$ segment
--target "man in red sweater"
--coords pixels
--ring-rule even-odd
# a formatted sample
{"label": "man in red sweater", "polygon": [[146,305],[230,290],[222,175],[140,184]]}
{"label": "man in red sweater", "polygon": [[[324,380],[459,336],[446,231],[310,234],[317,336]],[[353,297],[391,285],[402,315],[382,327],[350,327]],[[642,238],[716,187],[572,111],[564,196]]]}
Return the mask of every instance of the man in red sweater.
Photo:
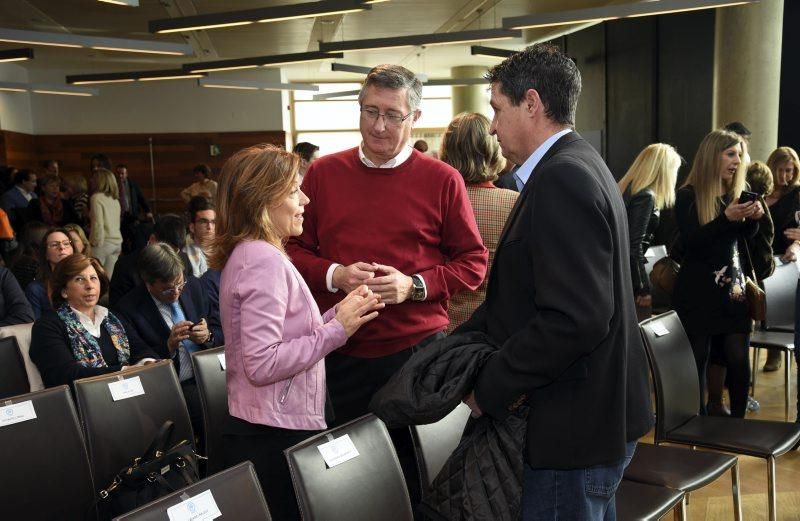
{"label": "man in red sweater", "polygon": [[394,65],[379,65],[370,71],[359,94],[361,146],[323,157],[312,163],[301,186],[311,201],[305,208],[303,234],[289,242],[287,251],[314,294],[320,309],[329,309],[353,288],[364,283],[388,304],[377,319],[363,326],[342,349],[326,357],[327,380],[337,425],[366,413],[370,398],[410,356],[413,348],[441,337],[448,323],[447,300],[460,291],[477,289],[486,275],[488,252],[483,246],[462,178],[453,167],[413,150],[408,144],[412,129],[420,115],[421,83],[410,70]]}

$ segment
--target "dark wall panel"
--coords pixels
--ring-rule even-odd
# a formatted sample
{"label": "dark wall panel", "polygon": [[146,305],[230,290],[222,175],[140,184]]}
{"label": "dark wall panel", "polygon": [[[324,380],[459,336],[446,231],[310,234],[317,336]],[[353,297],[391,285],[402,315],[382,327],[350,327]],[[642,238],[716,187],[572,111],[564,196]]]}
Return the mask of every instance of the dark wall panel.
{"label": "dark wall panel", "polygon": [[566,53],[575,60],[581,73],[582,81],[582,91],[578,106],[576,117],[576,128],[581,135],[596,147],[603,157],[606,157],[605,140],[606,111],[605,28],[603,24],[599,24],[570,35],[566,39]]}
{"label": "dark wall panel", "polygon": [[656,17],[647,17],[606,23],[607,99],[607,152],[606,161],[612,173],[618,178],[622,177],[638,153],[656,138],[656,116],[657,22]]}
{"label": "dark wall panel", "polygon": [[798,93],[800,85],[800,65],[797,52],[800,46],[800,4],[797,0],[784,0],[784,7],[781,79],[781,92],[779,108],[779,125],[778,146],[790,146],[796,150],[800,149],[800,97]]}

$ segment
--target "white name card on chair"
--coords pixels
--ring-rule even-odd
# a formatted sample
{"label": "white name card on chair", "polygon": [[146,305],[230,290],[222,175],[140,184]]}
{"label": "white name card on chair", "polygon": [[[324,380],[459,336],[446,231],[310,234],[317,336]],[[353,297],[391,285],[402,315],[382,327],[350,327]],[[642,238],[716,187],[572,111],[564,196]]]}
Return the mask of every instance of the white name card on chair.
{"label": "white name card on chair", "polygon": [[141,381],[139,376],[127,379],[123,379],[107,384],[111,393],[113,401],[117,401],[145,394]]}
{"label": "white name card on chair", "polygon": [[341,437],[330,441],[317,447],[326,463],[329,468],[334,467],[360,455],[347,433]]}
{"label": "white name card on chair", "polygon": [[226,369],[226,365],[225,354],[221,353],[217,355],[220,365],[223,371],[227,370]]}
{"label": "white name card on chair", "polygon": [[655,322],[649,325],[651,330],[657,337],[661,337],[666,335],[670,333],[668,329],[660,322]]}
{"label": "white name card on chair", "polygon": [[0,408],[0,427],[4,427],[10,425],[30,420],[36,419],[37,417],[31,400],[27,400],[16,404],[7,405]]}
{"label": "white name card on chair", "polygon": [[167,513],[170,521],[209,521],[222,516],[221,512],[218,507],[210,489],[203,492],[190,498],[187,498],[182,502],[167,509]]}

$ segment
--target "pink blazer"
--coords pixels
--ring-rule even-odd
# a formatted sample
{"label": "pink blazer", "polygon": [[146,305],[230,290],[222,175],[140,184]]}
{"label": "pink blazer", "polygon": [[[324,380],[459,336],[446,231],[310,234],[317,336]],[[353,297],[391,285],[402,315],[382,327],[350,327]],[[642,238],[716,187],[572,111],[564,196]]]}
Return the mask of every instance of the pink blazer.
{"label": "pink blazer", "polygon": [[304,280],[286,256],[274,246],[264,241],[244,241],[235,247],[221,274],[219,301],[222,326],[226,340],[225,353],[229,411],[231,415],[252,423],[297,430],[325,430],[324,411],[326,388],[324,358],[328,353],[344,345],[347,339],[344,327],[334,317],[334,308],[322,316]]}

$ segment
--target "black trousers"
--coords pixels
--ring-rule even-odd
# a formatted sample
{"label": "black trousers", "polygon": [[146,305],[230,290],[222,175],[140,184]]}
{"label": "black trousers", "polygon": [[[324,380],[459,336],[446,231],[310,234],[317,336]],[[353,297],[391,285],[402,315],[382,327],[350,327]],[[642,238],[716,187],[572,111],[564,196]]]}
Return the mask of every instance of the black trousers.
{"label": "black trousers", "polygon": [[[372,397],[411,356],[415,351],[434,341],[445,337],[445,333],[441,332],[430,336],[410,348],[388,356],[373,359],[351,357],[333,352],[326,357],[326,377],[328,389],[335,416],[334,421],[329,423],[329,427],[337,426],[369,413],[368,406]],[[412,504],[416,507],[421,496],[420,482],[410,430],[406,427],[389,430],[409,491]]]}
{"label": "black trousers", "polygon": [[223,458],[226,468],[248,460],[253,463],[273,520],[295,521],[301,519],[289,469],[283,451],[288,448],[314,435],[317,431],[292,430],[254,424],[232,417],[226,425],[226,431],[223,435]]}

